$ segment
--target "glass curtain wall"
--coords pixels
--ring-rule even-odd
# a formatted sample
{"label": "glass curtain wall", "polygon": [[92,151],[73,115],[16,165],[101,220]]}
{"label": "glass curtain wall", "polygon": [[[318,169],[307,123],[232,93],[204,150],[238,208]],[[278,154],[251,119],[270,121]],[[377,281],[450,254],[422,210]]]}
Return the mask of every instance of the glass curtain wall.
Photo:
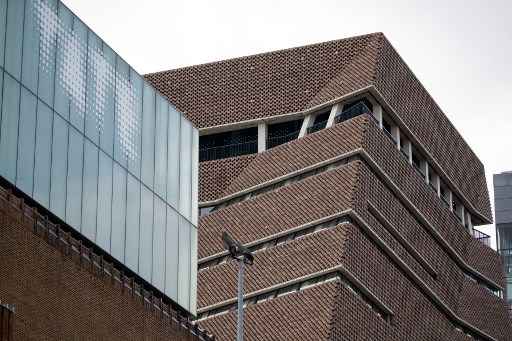
{"label": "glass curtain wall", "polygon": [[157,92],[119,56],[64,5],[58,0],[0,0],[0,175],[64,221],[186,309],[195,314],[196,301],[198,133],[191,123]]}
{"label": "glass curtain wall", "polygon": [[506,172],[501,174],[497,174],[493,176],[494,184],[495,206],[495,219],[497,234],[497,248],[502,258],[505,276],[507,285],[506,290],[506,298],[510,309],[512,312],[512,172]]}

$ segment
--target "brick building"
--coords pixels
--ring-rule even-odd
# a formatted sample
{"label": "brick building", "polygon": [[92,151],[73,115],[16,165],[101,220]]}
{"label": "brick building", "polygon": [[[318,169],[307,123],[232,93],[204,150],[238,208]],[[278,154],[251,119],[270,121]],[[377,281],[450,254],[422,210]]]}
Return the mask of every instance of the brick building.
{"label": "brick building", "polygon": [[145,77],[200,128],[198,320],[200,325],[215,334],[218,340],[234,340],[236,318],[236,266],[223,250],[220,235],[225,229],[255,252],[255,263],[247,272],[245,291],[246,340],[512,340],[512,330],[504,298],[505,282],[499,255],[489,247],[489,238],[475,227],[493,222],[483,165],[384,36],[377,33],[367,35],[151,74]]}

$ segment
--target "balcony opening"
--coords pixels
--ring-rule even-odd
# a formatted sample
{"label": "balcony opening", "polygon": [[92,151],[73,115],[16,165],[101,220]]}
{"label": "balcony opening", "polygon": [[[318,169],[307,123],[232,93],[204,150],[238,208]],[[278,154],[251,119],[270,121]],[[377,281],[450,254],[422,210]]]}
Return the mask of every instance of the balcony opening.
{"label": "balcony opening", "polygon": [[321,112],[317,114],[316,115],[312,126],[311,126],[307,129],[307,133],[310,134],[316,132],[325,128],[330,115],[331,108],[329,108],[325,111]]}
{"label": "balcony opening", "polygon": [[269,149],[288,142],[298,138],[303,121],[303,119],[299,119],[301,120],[297,120],[279,123],[269,125],[267,133],[267,149]]}
{"label": "balcony opening", "polygon": [[437,181],[439,181],[438,177],[437,176],[431,168],[429,168],[428,177],[428,182],[429,186],[433,189],[436,194],[438,193],[437,186],[438,186]]}
{"label": "balcony opening", "polygon": [[441,181],[440,182],[440,196],[442,200],[442,201],[449,209],[450,205],[450,194],[449,190],[445,184]]}
{"label": "balcony opening", "polygon": [[382,123],[384,133],[396,144],[397,142],[393,135],[392,130],[392,125],[387,117],[386,118],[384,114],[383,116]]}
{"label": "balcony opening", "polygon": [[463,223],[464,221],[463,216],[464,208],[459,199],[454,195],[453,194],[452,205],[453,211],[460,222]]}
{"label": "balcony opening", "polygon": [[353,118],[363,114],[369,114],[374,119],[376,118],[372,114],[372,110],[373,106],[369,100],[365,98],[357,100],[344,105],[342,112],[337,114],[335,118],[335,123],[339,123]]}
{"label": "balcony opening", "polygon": [[409,160],[409,152],[410,154],[409,147],[409,142],[406,138],[402,137],[401,136],[400,143],[400,150],[403,156],[408,160]]}
{"label": "balcony opening", "polygon": [[424,159],[417,150],[413,147],[412,150],[412,164],[414,168],[415,169],[419,172],[422,177],[425,178],[425,171],[423,168],[423,164],[425,161]]}
{"label": "balcony opening", "polygon": [[257,153],[258,147],[258,131],[257,126],[245,129],[202,136],[200,138],[200,161],[206,161],[226,158],[244,155],[248,154]]}
{"label": "balcony opening", "polygon": [[491,236],[477,229],[473,228],[472,233],[474,238],[479,241],[485,245],[489,247],[491,247],[490,237]]}

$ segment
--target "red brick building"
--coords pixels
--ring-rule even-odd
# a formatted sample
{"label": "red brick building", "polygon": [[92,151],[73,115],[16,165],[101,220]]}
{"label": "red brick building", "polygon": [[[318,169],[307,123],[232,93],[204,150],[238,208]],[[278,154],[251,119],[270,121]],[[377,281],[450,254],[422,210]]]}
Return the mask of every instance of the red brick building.
{"label": "red brick building", "polygon": [[492,218],[483,165],[385,37],[378,33],[152,74],[145,77],[200,128],[200,205],[198,296],[198,322],[220,340],[234,340],[236,318],[236,266],[223,250],[220,236],[224,229],[255,251],[255,263],[247,272],[245,291],[246,340],[512,340],[511,322],[503,297],[505,284],[499,256],[489,245],[488,237],[474,226],[491,223]]}
{"label": "red brick building", "polygon": [[112,261],[106,253],[99,253],[84,239],[62,226],[52,223],[47,216],[0,186],[0,296],[5,304],[0,304],[0,341],[52,340],[212,340],[211,336],[191,323],[188,313],[172,302],[157,290],[151,291],[147,285],[121,265]]}

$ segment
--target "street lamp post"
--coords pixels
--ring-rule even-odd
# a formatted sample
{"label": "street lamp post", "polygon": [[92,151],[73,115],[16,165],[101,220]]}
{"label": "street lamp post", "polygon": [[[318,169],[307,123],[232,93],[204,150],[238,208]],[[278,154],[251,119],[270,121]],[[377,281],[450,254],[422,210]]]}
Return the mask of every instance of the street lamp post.
{"label": "street lamp post", "polygon": [[244,279],[245,265],[253,265],[254,257],[248,248],[244,246],[239,242],[233,239],[227,232],[223,232],[222,238],[224,246],[229,253],[231,257],[237,261],[239,265],[238,284],[238,310],[237,333],[237,341],[243,341],[243,326],[244,320],[243,301]]}

